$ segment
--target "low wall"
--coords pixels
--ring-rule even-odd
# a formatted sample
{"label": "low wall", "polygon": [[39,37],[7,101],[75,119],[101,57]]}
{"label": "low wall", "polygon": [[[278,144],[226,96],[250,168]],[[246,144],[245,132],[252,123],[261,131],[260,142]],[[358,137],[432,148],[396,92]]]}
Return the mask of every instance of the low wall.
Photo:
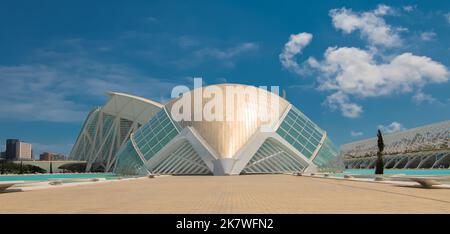
{"label": "low wall", "polygon": [[[39,167],[47,171],[47,173],[50,173],[50,163],[52,163],[52,169],[53,173],[62,173],[63,171],[64,170],[57,168],[60,167],[62,165],[74,163],[86,163],[86,161],[76,161],[68,160],[64,160],[62,161],[22,161],[23,165],[31,165]],[[19,164],[22,162],[20,161],[14,161],[14,163]]]}

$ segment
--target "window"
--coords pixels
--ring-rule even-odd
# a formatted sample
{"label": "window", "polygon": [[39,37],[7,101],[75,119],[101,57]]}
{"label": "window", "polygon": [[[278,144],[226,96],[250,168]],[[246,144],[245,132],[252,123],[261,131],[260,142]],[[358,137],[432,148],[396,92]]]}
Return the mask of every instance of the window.
{"label": "window", "polygon": [[292,106],[292,108],[286,116],[284,120],[281,124],[279,128],[276,132],[290,144],[305,156],[309,159],[319,144],[319,143],[324,132],[313,123],[296,108]]}
{"label": "window", "polygon": [[138,147],[141,152],[144,156],[147,161],[152,157],[158,152],[175,137],[178,133],[176,128],[170,119],[166,111],[164,109],[159,112],[146,124],[133,135],[134,139],[138,142]]}

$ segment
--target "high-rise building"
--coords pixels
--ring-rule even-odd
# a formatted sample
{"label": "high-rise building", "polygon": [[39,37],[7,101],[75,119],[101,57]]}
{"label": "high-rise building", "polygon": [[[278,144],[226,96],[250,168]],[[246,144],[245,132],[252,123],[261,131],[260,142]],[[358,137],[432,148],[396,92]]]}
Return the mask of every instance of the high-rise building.
{"label": "high-rise building", "polygon": [[6,140],[6,144],[5,159],[8,160],[15,160],[16,156],[16,144],[20,141],[17,139],[8,139]]}
{"label": "high-rise building", "polygon": [[27,143],[19,141],[19,142],[16,143],[16,155],[15,160],[32,160],[32,144]]}

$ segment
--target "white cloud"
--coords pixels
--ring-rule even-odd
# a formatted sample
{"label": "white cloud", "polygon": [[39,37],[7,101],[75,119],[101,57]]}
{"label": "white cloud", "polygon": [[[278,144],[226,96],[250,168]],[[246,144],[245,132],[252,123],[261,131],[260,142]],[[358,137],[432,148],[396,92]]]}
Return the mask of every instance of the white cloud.
{"label": "white cloud", "polygon": [[212,57],[221,60],[227,60],[232,58],[245,52],[250,51],[257,50],[259,46],[255,43],[251,42],[245,42],[247,43],[242,43],[234,47],[228,48],[229,49],[208,48],[201,49],[197,51],[196,50],[196,55],[202,57]]}
{"label": "white cloud", "polygon": [[330,47],[325,53],[323,62],[312,60],[311,66],[319,71],[321,75],[318,78],[319,90],[326,91],[335,91],[335,93],[327,97],[326,103],[331,109],[340,108],[344,116],[354,118],[359,116],[362,112],[362,107],[349,101],[351,95],[360,98],[387,96],[394,94],[407,93],[419,90],[427,84],[432,83],[443,83],[448,81],[450,76],[449,72],[445,66],[425,56],[417,56],[410,53],[405,53],[393,57],[389,62],[383,63],[376,62],[372,54],[367,51],[356,48],[341,47],[343,48]]}
{"label": "white cloud", "polygon": [[363,38],[367,39],[370,44],[375,45],[380,45],[388,47],[392,47],[401,45],[402,41],[398,33],[399,28],[395,28],[387,24],[382,16],[393,14],[394,10],[390,7],[385,5],[379,5],[375,10],[359,13],[361,12],[354,12],[350,9],[344,8],[330,10],[329,15],[331,16],[334,27],[341,30],[345,33],[351,33],[354,31],[359,30]]}
{"label": "white cloud", "polygon": [[378,16],[382,16],[390,14],[394,14],[395,13],[394,9],[388,6],[383,4],[379,4],[375,10],[374,9],[373,14],[377,15]]}
{"label": "white cloud", "polygon": [[[368,49],[363,49],[352,47],[330,47],[325,51],[322,61],[310,56],[305,62],[300,63],[295,60],[295,56],[302,53],[303,49],[311,42],[313,35],[306,32],[291,35],[290,39],[285,45],[279,57],[283,67],[300,75],[312,71],[317,73],[316,81],[318,90],[326,92],[332,92],[326,99],[323,104],[334,110],[339,108],[343,116],[351,118],[359,117],[363,112],[363,107],[352,100],[356,98],[360,100],[364,98],[397,95],[407,93],[416,93],[412,100],[417,103],[428,102],[434,102],[434,98],[429,95],[421,93],[422,88],[429,84],[447,83],[450,77],[450,72],[446,66],[428,57],[415,55],[409,52],[398,54],[388,54],[389,50],[376,46],[394,47],[402,44],[399,32],[405,29],[388,25],[383,17],[389,15],[398,15],[394,9],[385,5],[379,5],[375,10],[363,12],[355,12],[348,8],[332,9],[329,13],[335,28],[341,30],[345,33],[351,33],[355,31],[360,31],[362,37],[368,40]],[[426,32],[421,35],[422,40],[432,40],[437,35],[433,32]],[[404,7],[406,11],[412,10],[416,7]]]}
{"label": "white cloud", "polygon": [[357,131],[351,131],[350,133],[352,137],[356,137],[364,135],[363,132]]}
{"label": "white cloud", "polygon": [[294,34],[290,35],[289,41],[284,45],[284,48],[282,52],[279,56],[279,58],[284,68],[298,74],[303,74],[304,70],[295,60],[295,56],[302,53],[303,48],[307,46],[310,42],[312,39],[312,34],[303,32],[303,33]]}
{"label": "white cloud", "polygon": [[350,102],[348,96],[342,92],[337,92],[327,97],[324,103],[326,105],[332,109],[333,110],[340,108],[338,109],[340,109],[343,116],[350,118],[356,118],[360,116],[363,111],[362,107],[359,105]]}
{"label": "white cloud", "polygon": [[390,124],[386,126],[382,125],[378,125],[379,130],[386,133],[392,133],[405,130],[407,129],[400,123],[395,121]]}
{"label": "white cloud", "polygon": [[[163,90],[167,90],[176,85],[145,76],[120,64],[106,64],[87,59],[66,59],[50,65],[34,64],[11,66],[0,66],[0,86],[4,87],[0,93],[0,118],[10,118],[22,120],[34,120],[56,122],[78,122],[84,120],[88,111],[93,108],[92,102],[102,104],[106,97],[105,92],[110,91],[120,91],[157,99]],[[157,93],[152,92],[157,89]]]}
{"label": "white cloud", "polygon": [[435,98],[428,94],[426,94],[420,91],[418,91],[412,98],[413,102],[417,104],[421,104],[425,102],[431,104],[436,102],[437,100]]}
{"label": "white cloud", "polygon": [[241,43],[233,47],[225,49],[221,49],[213,47],[208,47],[204,48],[194,51],[195,60],[193,57],[187,58],[191,61],[197,60],[214,59],[220,61],[224,65],[228,67],[233,67],[235,64],[235,58],[247,52],[256,51],[259,49],[259,45],[254,42],[244,42],[246,43]]}
{"label": "white cloud", "polygon": [[42,65],[22,65],[18,66],[0,67],[0,78],[1,86],[5,87],[0,94],[0,117],[33,120],[44,120],[60,122],[69,122],[82,120],[86,113],[86,108],[82,105],[76,103],[66,99],[64,94],[64,90],[55,89],[54,87],[67,85],[68,80],[59,80],[60,74],[55,70]]}
{"label": "white cloud", "polygon": [[436,33],[432,32],[424,32],[420,34],[420,38],[425,41],[430,41],[435,39],[436,35]]}
{"label": "white cloud", "polygon": [[[329,47],[324,54],[324,59],[319,61],[311,57],[306,61],[310,69],[317,71],[318,75],[317,80],[319,90],[324,91],[334,91],[334,93],[327,97],[324,104],[334,110],[339,108],[344,116],[351,118],[359,117],[363,111],[363,107],[349,100],[351,97],[364,98],[371,97],[388,96],[393,94],[410,93],[415,91],[419,91],[426,85],[432,83],[444,83],[448,81],[450,74],[448,70],[444,65],[425,56],[417,56],[410,53],[405,53],[394,56],[386,56],[382,54],[377,54],[380,50],[364,50],[352,47]],[[291,37],[280,56],[280,60],[283,66],[301,75],[304,69],[294,60],[294,56],[299,53],[311,41],[312,35],[308,33],[299,33]],[[387,61],[378,61],[376,57],[387,57]]]}
{"label": "white cloud", "polygon": [[449,72],[445,66],[425,56],[417,56],[410,53],[404,53],[400,55],[392,57],[391,61],[384,63],[378,63],[374,58],[372,54],[367,51],[352,47],[331,47],[326,50],[323,61],[314,64],[315,68],[321,71],[323,75],[320,81],[320,90],[336,90],[349,95],[355,95],[361,97],[366,97],[387,96],[396,93],[408,93],[429,83],[443,83],[448,81],[449,77]]}
{"label": "white cloud", "polygon": [[409,12],[411,12],[415,10],[417,6],[413,5],[415,6],[411,5],[407,5],[402,7],[404,11]]}

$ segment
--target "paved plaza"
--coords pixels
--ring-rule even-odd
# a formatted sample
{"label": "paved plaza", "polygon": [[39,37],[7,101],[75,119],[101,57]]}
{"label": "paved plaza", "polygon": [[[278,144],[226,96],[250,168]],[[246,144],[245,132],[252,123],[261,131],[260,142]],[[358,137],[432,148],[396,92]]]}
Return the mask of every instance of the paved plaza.
{"label": "paved plaza", "polygon": [[386,184],[284,175],[254,175],[252,176],[172,176],[160,177],[152,179],[146,178],[131,180],[89,184],[70,187],[57,187],[48,189],[0,194],[0,213],[450,213],[450,189],[427,189],[408,187],[404,187]]}

